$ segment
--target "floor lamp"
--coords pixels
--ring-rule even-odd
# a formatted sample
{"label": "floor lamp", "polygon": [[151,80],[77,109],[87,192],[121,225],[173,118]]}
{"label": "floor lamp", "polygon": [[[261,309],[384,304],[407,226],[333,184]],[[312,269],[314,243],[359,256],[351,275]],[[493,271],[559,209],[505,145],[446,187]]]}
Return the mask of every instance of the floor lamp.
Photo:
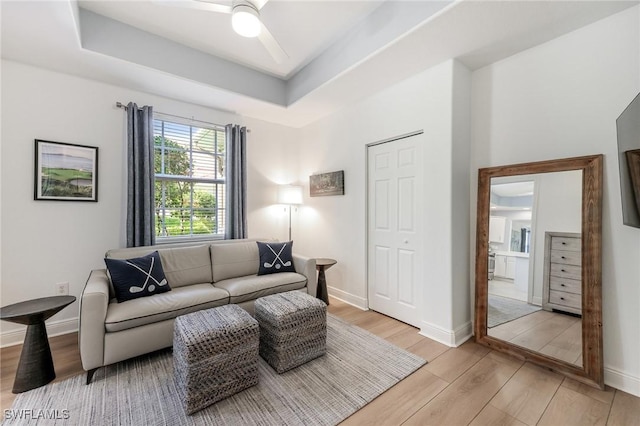
{"label": "floor lamp", "polygon": [[302,204],[303,195],[303,191],[302,186],[286,185],[281,185],[278,189],[278,203],[288,205],[289,211],[289,239],[291,242],[291,222],[292,218],[291,213],[293,205],[298,205]]}

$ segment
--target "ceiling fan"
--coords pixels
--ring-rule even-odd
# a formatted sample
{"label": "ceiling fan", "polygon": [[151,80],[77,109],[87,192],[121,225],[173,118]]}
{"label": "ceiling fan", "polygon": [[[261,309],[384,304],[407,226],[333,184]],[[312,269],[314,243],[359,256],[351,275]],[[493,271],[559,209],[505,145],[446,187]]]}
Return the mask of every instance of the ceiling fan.
{"label": "ceiling fan", "polygon": [[168,5],[220,13],[231,14],[231,21],[234,31],[240,35],[246,37],[257,37],[272,57],[276,63],[281,63],[288,59],[288,55],[282,48],[260,19],[260,10],[266,4],[268,0],[232,0],[231,5],[227,4],[217,3],[206,0],[156,0],[154,1]]}

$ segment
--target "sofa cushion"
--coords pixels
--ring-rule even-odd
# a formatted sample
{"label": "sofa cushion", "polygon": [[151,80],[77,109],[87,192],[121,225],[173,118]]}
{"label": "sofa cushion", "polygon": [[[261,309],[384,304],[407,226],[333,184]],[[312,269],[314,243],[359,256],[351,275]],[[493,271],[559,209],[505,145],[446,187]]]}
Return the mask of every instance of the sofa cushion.
{"label": "sofa cushion", "polygon": [[107,310],[105,326],[107,332],[115,332],[161,321],[203,309],[229,304],[229,295],[225,290],[215,287],[209,283],[204,283],[176,288],[170,292],[132,300],[121,303],[110,303]]}
{"label": "sofa cushion", "polygon": [[256,275],[258,271],[259,258],[258,253],[258,247],[254,241],[248,242],[240,242],[229,244],[213,244],[210,246],[212,267],[213,271],[213,283],[232,278],[241,277],[248,275]]}
{"label": "sofa cushion", "polygon": [[212,277],[211,260],[208,245],[202,245],[200,246],[162,249],[158,250],[161,258],[165,274],[169,283],[173,288],[200,283],[212,283]]}
{"label": "sofa cushion", "polygon": [[220,281],[213,284],[217,287],[226,290],[230,296],[230,303],[239,303],[278,293],[300,289],[306,286],[306,277],[300,274],[293,272],[284,272],[284,273],[264,275],[260,276],[256,275],[233,278]]}
{"label": "sofa cushion", "polygon": [[121,259],[125,259],[145,256],[157,250],[157,248],[150,246],[140,246],[142,247],[123,248],[113,249],[106,251],[105,258]]}
{"label": "sofa cushion", "polygon": [[263,275],[284,272],[296,272],[293,262],[292,249],[293,241],[288,241],[280,243],[272,242],[257,242],[259,253],[259,268],[258,275]]}
{"label": "sofa cushion", "polygon": [[[172,288],[199,283],[212,282],[211,260],[208,245],[197,245],[199,246],[163,248],[157,250],[160,255],[164,271],[168,281]],[[156,250],[150,247],[137,247],[109,250],[104,257],[108,258],[123,259],[139,256],[144,256]]]}
{"label": "sofa cushion", "polygon": [[171,290],[164,273],[161,260],[157,251],[146,256],[122,260],[105,258],[105,262],[111,278],[114,291],[118,302],[123,302],[138,298],[146,297],[161,293],[167,292]]}

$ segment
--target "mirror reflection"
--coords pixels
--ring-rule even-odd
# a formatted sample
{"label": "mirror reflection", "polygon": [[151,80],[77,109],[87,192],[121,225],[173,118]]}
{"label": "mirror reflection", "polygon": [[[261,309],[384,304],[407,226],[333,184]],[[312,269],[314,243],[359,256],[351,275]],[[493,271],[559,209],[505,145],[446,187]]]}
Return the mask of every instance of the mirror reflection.
{"label": "mirror reflection", "polygon": [[487,335],[578,366],[582,366],[581,275],[581,258],[582,170],[491,178],[489,231]]}

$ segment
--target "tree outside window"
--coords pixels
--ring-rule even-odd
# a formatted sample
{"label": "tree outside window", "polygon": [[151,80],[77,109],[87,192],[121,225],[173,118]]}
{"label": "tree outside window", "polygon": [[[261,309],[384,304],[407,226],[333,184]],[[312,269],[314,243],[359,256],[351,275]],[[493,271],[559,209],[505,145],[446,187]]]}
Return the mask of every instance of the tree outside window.
{"label": "tree outside window", "polygon": [[224,207],[225,193],[224,170],[224,129],[198,127],[161,120],[154,120],[155,165],[155,191],[156,233],[157,239],[201,235],[222,235],[224,231]]}

